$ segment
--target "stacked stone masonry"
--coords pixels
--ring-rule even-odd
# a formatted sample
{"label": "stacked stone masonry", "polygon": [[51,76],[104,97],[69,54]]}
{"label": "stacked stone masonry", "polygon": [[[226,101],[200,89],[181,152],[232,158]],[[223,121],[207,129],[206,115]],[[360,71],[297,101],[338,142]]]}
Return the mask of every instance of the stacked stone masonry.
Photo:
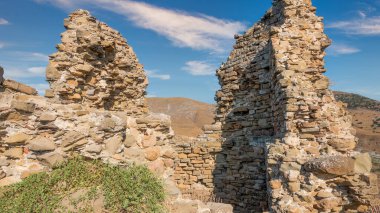
{"label": "stacked stone masonry", "polygon": [[93,107],[102,108],[109,110],[126,110],[134,114],[146,112],[145,96],[145,90],[148,83],[143,67],[138,61],[131,47],[127,45],[126,41],[119,32],[115,31],[104,23],[98,21],[87,12],[89,11],[79,10],[70,15],[64,22],[66,30],[61,36],[62,43],[57,45],[58,52],[50,56],[50,59],[46,74],[47,79],[50,83],[51,89],[46,92],[47,96],[58,100],[63,103],[77,103],[86,104]]}
{"label": "stacked stone masonry", "polygon": [[171,194],[177,194],[175,184],[172,180],[176,155],[174,148],[169,144],[173,136],[173,132],[170,126],[170,119],[168,115],[150,113],[146,110],[144,94],[147,81],[142,66],[138,62],[134,53],[119,33],[93,18],[87,11],[79,10],[70,15],[65,21],[66,32],[62,34],[62,44],[58,45],[58,53],[52,55],[47,70],[47,78],[52,88],[45,93],[48,98],[37,96],[37,91],[30,87],[11,80],[4,80],[2,67],[0,82],[0,186],[8,185],[19,181],[37,172],[46,171],[73,156],[78,155],[93,159],[99,159],[115,165],[125,166],[133,163],[146,165],[159,176],[163,178]]}
{"label": "stacked stone masonry", "polygon": [[[213,189],[216,196],[224,202],[234,204],[234,212],[367,212],[373,206],[378,205],[378,189],[376,175],[371,173],[371,157],[366,153],[362,154],[354,151],[357,141],[354,130],[351,125],[351,116],[347,114],[344,103],[335,101],[333,94],[328,88],[330,83],[324,74],[324,50],[332,43],[324,33],[323,19],[315,15],[316,8],[312,6],[310,0],[273,0],[273,6],[260,21],[247,31],[244,35],[236,36],[236,44],[228,59],[217,72],[221,88],[216,94],[217,108],[214,126],[218,127],[206,133],[214,136],[219,134],[220,152],[214,152],[200,156],[193,153],[200,146],[206,146],[208,139],[203,137],[199,138],[203,143],[189,143],[185,149],[177,148],[178,156],[183,156],[187,163],[178,163],[175,177],[186,191],[200,184],[209,189]],[[202,180],[197,181],[192,172],[198,174],[191,160],[192,157],[204,159],[203,163],[196,161],[198,165],[207,165],[206,161],[214,162],[213,177],[213,188]],[[184,168],[190,168],[187,173]]]}

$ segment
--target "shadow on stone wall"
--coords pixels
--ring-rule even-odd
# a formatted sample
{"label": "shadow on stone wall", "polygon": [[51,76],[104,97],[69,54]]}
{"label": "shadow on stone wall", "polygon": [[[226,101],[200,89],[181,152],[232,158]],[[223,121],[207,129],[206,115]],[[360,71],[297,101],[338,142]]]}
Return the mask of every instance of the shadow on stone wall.
{"label": "shadow on stone wall", "polygon": [[269,70],[270,43],[266,42],[262,42],[255,46],[251,46],[255,52],[256,57],[247,63],[247,66],[238,70],[242,66],[239,64],[232,65],[237,71],[237,84],[240,88],[232,93],[231,109],[225,118],[225,122],[222,125],[222,151],[216,155],[214,177],[214,193],[219,200],[234,205],[234,212],[262,212],[268,210],[268,203],[266,181],[265,149],[266,143],[273,140],[273,116],[271,104],[271,92],[270,82],[271,82]]}

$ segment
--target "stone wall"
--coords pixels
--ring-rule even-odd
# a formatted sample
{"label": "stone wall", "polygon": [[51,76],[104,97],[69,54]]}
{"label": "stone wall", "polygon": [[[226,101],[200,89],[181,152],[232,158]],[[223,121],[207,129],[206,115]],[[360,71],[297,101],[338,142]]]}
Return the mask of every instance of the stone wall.
{"label": "stone wall", "polygon": [[[36,90],[30,87],[11,80],[0,81],[0,186],[6,185],[17,182],[33,173],[49,170],[56,165],[75,155],[80,155],[93,159],[100,159],[111,164],[124,166],[133,163],[148,165],[150,169],[163,178],[171,194],[178,194],[171,177],[174,172],[175,150],[171,147],[170,142],[174,134],[170,126],[170,119],[167,115],[150,113],[146,110],[144,94],[147,81],[143,70],[131,48],[126,43],[121,35],[103,23],[96,21],[87,11],[79,10],[70,15],[70,18],[65,20],[65,26],[68,30],[62,35],[62,44],[57,45],[58,53],[52,55],[47,70],[47,78],[51,84],[51,89],[46,92],[46,97],[37,96]],[[1,68],[1,77],[4,72]]]}
{"label": "stone wall", "polygon": [[87,12],[89,11],[79,10],[70,15],[64,22],[64,26],[68,30],[61,34],[62,39],[62,43],[57,45],[58,52],[50,56],[49,64],[46,73],[47,79],[50,83],[51,89],[46,92],[47,96],[58,100],[63,103],[79,103],[88,105],[93,107],[111,110],[126,110],[134,114],[147,112],[144,95],[148,81],[142,65],[138,61],[132,49],[127,43],[120,33],[111,28],[104,23],[98,21]]}
{"label": "stone wall", "polygon": [[185,195],[195,196],[194,193],[202,193],[206,196],[210,196],[214,188],[214,178],[215,160],[216,154],[221,151],[221,143],[218,141],[208,141],[198,138],[189,138],[176,136],[174,145],[175,149],[178,154],[175,164],[175,170],[174,179],[176,182],[178,187],[182,192]]}
{"label": "stone wall", "polygon": [[[371,171],[372,164],[369,154],[361,154],[354,151],[357,141],[354,130],[351,125],[351,116],[347,114],[344,103],[335,101],[333,94],[328,88],[330,83],[324,74],[324,50],[332,43],[324,33],[322,18],[315,15],[316,8],[312,6],[310,0],[273,0],[273,6],[258,23],[248,30],[244,35],[236,36],[236,43],[227,61],[216,71],[221,88],[216,94],[217,107],[214,126],[220,127],[206,133],[215,137],[210,144],[207,136],[198,138],[195,142],[179,143],[177,148],[178,154],[182,159],[178,160],[175,176],[182,189],[188,190],[201,184],[207,189],[213,189],[215,195],[224,202],[233,204],[235,212],[262,212],[268,210],[272,212],[367,212],[370,206],[378,204],[376,197],[378,193],[376,177]],[[213,162],[213,185],[193,174],[203,173],[196,168],[210,169],[208,162]],[[200,155],[198,147],[218,146],[218,142],[222,147]]]}

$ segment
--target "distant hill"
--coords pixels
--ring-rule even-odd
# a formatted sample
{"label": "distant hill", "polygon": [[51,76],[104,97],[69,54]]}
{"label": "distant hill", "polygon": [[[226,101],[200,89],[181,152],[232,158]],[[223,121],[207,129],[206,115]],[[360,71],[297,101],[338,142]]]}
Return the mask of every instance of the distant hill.
{"label": "distant hill", "polygon": [[214,114],[214,106],[210,104],[201,102],[186,98],[148,98],[148,105],[149,109],[153,112],[167,114],[171,116],[172,122],[172,126],[176,134],[181,135],[194,137],[202,133],[202,129],[203,125],[212,123]]}
{"label": "distant hill", "polygon": [[336,99],[343,102],[348,104],[348,108],[351,109],[357,109],[359,108],[371,110],[380,111],[380,102],[357,94],[349,93],[344,92],[334,91],[334,95]]}

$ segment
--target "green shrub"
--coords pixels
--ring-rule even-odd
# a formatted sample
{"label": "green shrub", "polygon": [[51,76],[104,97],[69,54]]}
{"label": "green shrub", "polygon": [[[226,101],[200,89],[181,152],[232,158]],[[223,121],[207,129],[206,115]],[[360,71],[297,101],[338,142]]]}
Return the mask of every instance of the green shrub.
{"label": "green shrub", "polygon": [[[0,188],[0,212],[68,212],[67,208],[61,204],[64,199],[70,200],[70,205],[75,207],[76,211],[83,212],[89,212],[93,211],[91,202],[101,196],[104,198],[104,208],[111,212],[164,212],[163,203],[165,199],[165,195],[162,182],[157,178],[145,166],[131,166],[127,168],[122,168],[105,164],[99,161],[87,161],[79,157],[70,160],[66,163],[58,167],[49,173],[41,173],[30,176],[21,182],[7,187]],[[79,200],[71,200],[70,195],[81,190],[83,191]]]}

